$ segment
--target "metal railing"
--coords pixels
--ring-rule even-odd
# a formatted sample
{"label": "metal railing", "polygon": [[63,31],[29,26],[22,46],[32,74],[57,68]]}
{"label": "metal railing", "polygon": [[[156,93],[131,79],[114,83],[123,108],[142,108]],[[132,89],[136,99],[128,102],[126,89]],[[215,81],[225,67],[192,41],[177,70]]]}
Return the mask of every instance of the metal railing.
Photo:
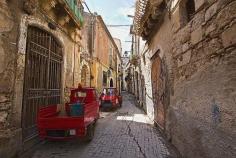
{"label": "metal railing", "polygon": [[82,15],[81,11],[78,6],[77,3],[77,1],[75,0],[65,0],[67,4],[76,17],[78,19],[76,20],[80,20],[79,21],[82,26],[84,22],[84,19]]}

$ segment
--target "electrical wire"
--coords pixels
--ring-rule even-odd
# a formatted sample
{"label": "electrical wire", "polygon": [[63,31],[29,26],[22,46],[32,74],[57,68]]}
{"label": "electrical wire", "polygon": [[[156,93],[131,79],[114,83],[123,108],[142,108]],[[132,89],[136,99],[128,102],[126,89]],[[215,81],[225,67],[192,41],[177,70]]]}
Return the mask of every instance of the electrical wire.
{"label": "electrical wire", "polygon": [[83,2],[85,6],[88,10],[90,14],[93,14],[89,8],[86,2],[85,1]]}

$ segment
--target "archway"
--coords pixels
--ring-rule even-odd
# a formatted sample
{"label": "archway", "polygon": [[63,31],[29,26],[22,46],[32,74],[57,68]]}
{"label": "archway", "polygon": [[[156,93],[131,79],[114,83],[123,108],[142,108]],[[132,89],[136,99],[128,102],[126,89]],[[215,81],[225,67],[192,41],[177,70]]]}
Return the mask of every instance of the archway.
{"label": "archway", "polygon": [[62,66],[63,60],[62,47],[54,36],[48,32],[44,30],[34,26],[29,26],[27,34],[27,38],[26,43],[27,46],[25,64],[24,84],[23,103],[22,125],[23,133],[23,141],[29,140],[38,134],[37,130],[36,121],[38,109],[43,106],[56,104],[60,104],[62,95],[61,91],[62,87]]}
{"label": "archway", "polygon": [[114,87],[113,79],[111,77],[110,82],[110,87]]}

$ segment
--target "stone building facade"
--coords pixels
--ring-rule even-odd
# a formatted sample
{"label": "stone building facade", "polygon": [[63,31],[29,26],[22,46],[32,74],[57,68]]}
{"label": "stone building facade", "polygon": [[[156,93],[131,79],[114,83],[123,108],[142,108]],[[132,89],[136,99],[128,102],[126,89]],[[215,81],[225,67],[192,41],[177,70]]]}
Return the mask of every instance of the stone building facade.
{"label": "stone building facade", "polygon": [[120,53],[118,48],[114,40],[100,15],[88,13],[85,13],[85,20],[87,24],[85,29],[87,33],[85,38],[89,39],[87,44],[91,55],[92,60],[91,63],[91,86],[96,87],[99,92],[101,92],[103,87],[116,87],[117,85],[118,71],[118,60],[120,57]]}
{"label": "stone building facade", "polygon": [[143,73],[147,73],[146,72],[142,72],[142,65],[141,54],[143,50],[144,52],[145,46],[145,41],[143,41],[141,37],[133,33],[134,32],[133,28],[135,27],[131,26],[130,31],[131,29],[130,33],[132,37],[132,39],[131,44],[132,42],[131,49],[129,59],[129,64],[127,69],[128,71],[128,75],[125,75],[129,78],[128,83],[128,91],[134,94],[137,100],[137,105],[144,109],[145,112],[147,112],[146,103],[146,98],[145,79]]}
{"label": "stone building facade", "polygon": [[129,75],[128,77],[129,74],[128,73],[129,56],[127,55],[123,55],[121,59],[122,61],[122,90],[124,91],[128,91],[128,87],[127,83]]}
{"label": "stone building facade", "polygon": [[41,0],[21,0],[13,1],[1,0],[0,5],[0,96],[0,157],[8,158],[13,157],[26,150],[38,141],[36,125],[36,118],[39,107],[43,105],[54,104],[62,104],[67,97],[69,88],[77,87],[80,80],[80,63],[81,37],[81,30],[83,22],[82,13],[82,6],[79,0],[72,3],[66,0],[51,0],[47,1]]}
{"label": "stone building facade", "polygon": [[[235,106],[236,90],[236,37],[236,1],[232,0],[146,0],[142,1],[138,1],[135,23],[136,34],[141,35],[146,42],[147,49],[142,53],[142,71],[145,78],[146,92],[146,105],[154,105],[148,108],[148,113],[167,136],[172,143],[178,148],[183,157],[200,158],[204,157],[209,158],[235,157],[236,153],[235,147],[236,129],[235,122],[236,110]],[[145,8],[143,14],[139,13],[140,8]]]}
{"label": "stone building facade", "polygon": [[121,57],[122,51],[122,47],[121,40],[117,38],[113,38],[116,45],[118,49],[118,53],[116,54],[117,58],[116,56],[117,64],[116,63],[117,67],[117,68],[116,72],[117,70],[117,77],[116,75],[117,84],[116,82],[117,88],[119,93],[121,93],[122,89],[121,91],[122,83],[122,78],[123,80],[122,71],[122,61]]}
{"label": "stone building facade", "polygon": [[[101,16],[97,16],[96,20],[97,20],[95,27],[96,32],[95,33],[95,59],[98,59],[97,70],[97,76],[101,75],[103,76],[99,78],[103,81],[97,81],[97,87],[99,91],[103,87],[117,87],[116,82],[117,84],[117,56],[119,52],[118,48],[113,38],[105,24]],[[107,80],[107,82],[104,81]]]}

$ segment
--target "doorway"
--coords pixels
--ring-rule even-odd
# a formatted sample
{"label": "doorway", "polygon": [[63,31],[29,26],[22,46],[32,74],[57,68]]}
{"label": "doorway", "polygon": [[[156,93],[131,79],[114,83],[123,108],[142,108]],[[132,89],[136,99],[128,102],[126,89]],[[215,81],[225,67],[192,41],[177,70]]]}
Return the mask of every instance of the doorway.
{"label": "doorway", "polygon": [[23,137],[23,141],[25,142],[37,136],[37,128],[36,123],[37,113],[40,107],[47,106],[54,104],[60,104],[62,95],[62,61],[63,63],[62,47],[53,36],[49,33],[37,27],[30,26],[28,29],[27,38],[27,45],[25,65],[24,87],[23,102],[22,121]]}
{"label": "doorway", "polygon": [[159,56],[159,52],[158,52],[151,58],[152,62],[151,76],[152,82],[152,88],[154,107],[154,119],[157,124],[163,129],[164,129],[165,125],[165,111],[164,106],[165,108],[164,101],[166,96],[165,95],[166,88],[165,85],[165,77],[163,73],[163,64],[161,59]]}
{"label": "doorway", "polygon": [[113,83],[113,79],[111,77],[110,82],[110,87],[114,87]]}

